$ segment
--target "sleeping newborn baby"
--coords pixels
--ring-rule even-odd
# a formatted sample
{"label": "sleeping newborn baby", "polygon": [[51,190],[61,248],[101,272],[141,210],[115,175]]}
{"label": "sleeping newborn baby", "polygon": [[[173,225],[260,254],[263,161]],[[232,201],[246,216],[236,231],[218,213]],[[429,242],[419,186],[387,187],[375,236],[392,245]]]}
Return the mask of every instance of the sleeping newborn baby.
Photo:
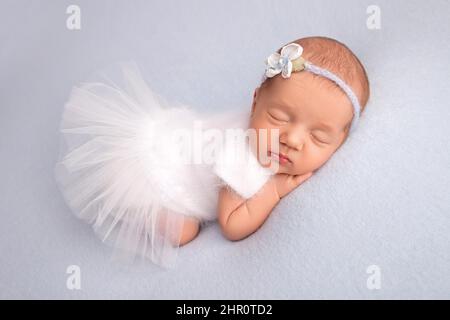
{"label": "sleeping newborn baby", "polygon": [[[350,131],[351,125],[355,126],[359,112],[362,112],[369,98],[369,83],[364,67],[356,56],[344,45],[336,40],[320,37],[309,37],[292,42],[302,47],[288,45],[285,50],[286,56],[293,55],[293,65],[300,60],[313,64],[313,72],[294,72],[285,78],[280,74],[272,71],[279,61],[281,48],[276,55],[269,57],[266,77],[260,87],[255,90],[249,126],[257,131],[265,128],[268,135],[274,128],[279,130],[278,153],[272,153],[271,139],[267,136],[267,149],[272,160],[279,163],[277,174],[265,184],[263,189],[254,198],[244,200],[227,187],[221,188],[219,200],[219,222],[225,235],[231,240],[239,240],[254,232],[265,220],[273,208],[283,197],[310,177],[316,170],[322,166],[345,141]],[[266,164],[260,160],[258,147],[252,146],[262,166]],[[332,73],[330,80],[328,72],[323,74],[324,70],[316,70],[315,65]],[[351,92],[343,90],[352,90],[356,97],[351,96]],[[258,140],[258,146],[263,144]],[[335,80],[334,75],[340,78]],[[299,52],[302,57],[297,57]]]}
{"label": "sleeping newborn baby", "polygon": [[[359,117],[369,99],[369,83],[365,70],[356,56],[343,44],[335,40],[322,37],[308,37],[288,44],[268,57],[262,83],[255,91],[251,108],[242,111],[211,115],[199,114],[187,106],[171,104],[153,92],[137,71],[127,68],[122,69],[126,85],[125,91],[114,83],[88,82],[73,88],[63,113],[60,130],[63,134],[63,149],[55,168],[56,180],[67,203],[76,215],[91,224],[101,239],[119,248],[117,252],[143,256],[164,267],[174,266],[179,248],[193,240],[206,222],[218,220],[224,236],[230,240],[244,239],[259,228],[279,201],[306,180],[332,156],[356,127]],[[203,124],[202,132],[210,134],[202,137],[200,145],[202,151],[215,149],[209,147],[213,136],[221,136],[232,127],[254,132],[253,138],[241,143],[225,139],[215,151],[211,161],[188,161],[179,155],[197,148],[199,140],[193,141],[174,140],[174,133],[193,129],[198,123]]]}

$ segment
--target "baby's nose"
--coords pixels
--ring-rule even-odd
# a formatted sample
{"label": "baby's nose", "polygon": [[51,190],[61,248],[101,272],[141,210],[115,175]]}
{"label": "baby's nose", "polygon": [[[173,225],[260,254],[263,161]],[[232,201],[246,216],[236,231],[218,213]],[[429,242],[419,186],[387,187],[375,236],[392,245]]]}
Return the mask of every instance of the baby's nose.
{"label": "baby's nose", "polygon": [[293,149],[300,150],[304,149],[303,148],[306,137],[306,131],[300,128],[296,128],[288,131],[286,135],[286,142],[287,146]]}

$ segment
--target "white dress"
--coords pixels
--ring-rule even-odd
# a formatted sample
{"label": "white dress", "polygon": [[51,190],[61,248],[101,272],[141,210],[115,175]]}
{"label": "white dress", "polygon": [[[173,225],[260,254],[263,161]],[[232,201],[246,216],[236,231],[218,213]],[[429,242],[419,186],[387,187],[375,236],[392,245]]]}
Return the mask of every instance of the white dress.
{"label": "white dress", "polygon": [[[60,129],[63,137],[62,148],[58,162],[55,167],[55,174],[58,185],[68,205],[76,215],[90,223],[102,240],[112,244],[128,257],[138,255],[148,258],[156,264],[165,267],[174,267],[185,216],[198,218],[201,222],[216,220],[217,214],[218,192],[221,187],[227,185],[244,198],[249,198],[259,191],[272,174],[270,170],[261,166],[246,144],[244,145],[225,139],[211,160],[195,161],[191,158],[181,158],[199,147],[205,155],[206,146],[211,146],[211,136],[204,135],[200,143],[187,139],[189,132],[194,138],[195,127],[197,133],[214,132],[225,135],[226,130],[232,128],[246,129],[249,121],[250,110],[222,113],[214,115],[200,115],[188,106],[170,103],[151,90],[134,65],[123,65],[121,69],[125,89],[109,81],[84,83],[74,87],[64,108]],[[181,133],[184,139],[174,139],[174,132]],[[239,152],[243,157],[229,158]]]}

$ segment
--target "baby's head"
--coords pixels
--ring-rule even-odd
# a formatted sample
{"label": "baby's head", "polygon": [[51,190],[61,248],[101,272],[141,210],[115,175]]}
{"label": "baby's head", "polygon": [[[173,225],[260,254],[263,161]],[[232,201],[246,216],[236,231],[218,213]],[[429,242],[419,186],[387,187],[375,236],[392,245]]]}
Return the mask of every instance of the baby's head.
{"label": "baby's head", "polygon": [[[288,160],[269,154],[272,162],[277,158],[279,168],[277,172],[297,175],[315,171],[323,165],[346,140],[352,123],[354,108],[349,96],[333,81],[325,77],[305,70],[297,72],[292,72],[289,78],[282,77],[281,73],[267,79],[255,90],[249,127],[257,130],[259,139],[259,129],[267,129],[267,150],[277,150],[270,145],[270,129],[279,129],[279,154],[286,156]],[[333,39],[322,37],[310,37],[297,40],[293,42],[303,47],[302,57],[313,65],[328,70],[345,82],[355,94],[360,106],[360,113],[365,109],[369,96],[369,82],[364,67],[356,56],[343,44]],[[254,147],[260,163],[264,165],[259,156],[259,150]]]}

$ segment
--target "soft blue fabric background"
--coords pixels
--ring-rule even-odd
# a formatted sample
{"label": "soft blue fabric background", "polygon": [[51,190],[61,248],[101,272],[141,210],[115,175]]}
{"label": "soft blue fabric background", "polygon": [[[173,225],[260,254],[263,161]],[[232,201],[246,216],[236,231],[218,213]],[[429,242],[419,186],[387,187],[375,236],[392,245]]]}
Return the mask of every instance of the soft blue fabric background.
{"label": "soft blue fabric background", "polygon": [[[449,30],[450,3],[446,1],[279,1],[2,1],[0,16],[0,298],[256,298],[450,298],[450,183]],[[353,49],[366,66],[371,82],[372,96],[358,131],[314,177],[280,203],[259,231],[244,241],[234,243],[224,240],[217,225],[210,226],[193,242],[181,250],[177,270],[163,271],[149,264],[126,267],[110,262],[111,249],[100,242],[89,227],[72,216],[56,187],[52,171],[59,151],[58,126],[63,106],[73,85],[89,78],[95,71],[122,60],[135,60],[154,90],[167,97],[206,111],[250,107],[253,91],[263,73],[265,57],[288,42],[309,35],[322,35],[337,38]],[[71,31],[66,28],[66,7],[77,3],[81,8],[81,31]],[[70,265],[80,265],[82,289],[71,291],[66,288],[66,268]],[[381,7],[381,30],[368,30],[366,9],[371,3]],[[381,290],[368,290],[366,268],[374,264],[381,269]]]}

